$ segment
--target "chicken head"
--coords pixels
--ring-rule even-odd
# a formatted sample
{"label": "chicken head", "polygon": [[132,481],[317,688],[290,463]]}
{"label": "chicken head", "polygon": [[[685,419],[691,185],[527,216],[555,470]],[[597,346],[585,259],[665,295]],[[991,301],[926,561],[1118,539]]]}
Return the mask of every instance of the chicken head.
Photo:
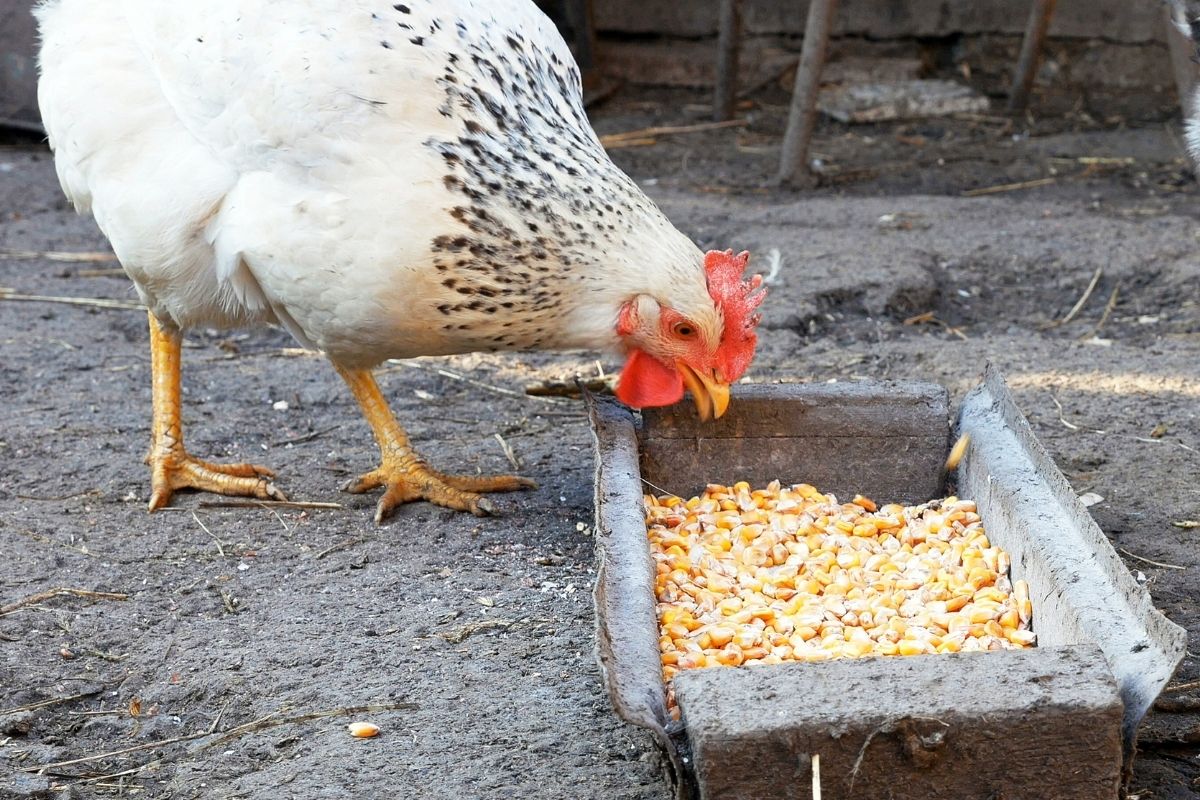
{"label": "chicken head", "polygon": [[691,394],[701,420],[720,417],[729,405],[729,386],[744,374],[754,355],[757,339],[755,329],[760,319],[757,309],[766,295],[761,274],[745,280],[743,275],[750,256],[746,252],[736,255],[731,251],[709,251],[704,258],[705,279],[712,306],[689,316],[648,295],[640,295],[621,305],[615,329],[629,352],[616,392],[621,401],[636,408],[670,405],[680,401],[686,388]]}

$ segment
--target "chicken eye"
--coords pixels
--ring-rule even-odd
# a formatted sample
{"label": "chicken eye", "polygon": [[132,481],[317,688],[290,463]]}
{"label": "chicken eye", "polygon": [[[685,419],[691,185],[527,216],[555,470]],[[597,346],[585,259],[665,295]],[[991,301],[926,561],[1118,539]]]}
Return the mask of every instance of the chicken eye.
{"label": "chicken eye", "polygon": [[689,338],[695,335],[696,331],[695,327],[691,324],[686,322],[676,323],[673,330],[676,335],[682,338]]}

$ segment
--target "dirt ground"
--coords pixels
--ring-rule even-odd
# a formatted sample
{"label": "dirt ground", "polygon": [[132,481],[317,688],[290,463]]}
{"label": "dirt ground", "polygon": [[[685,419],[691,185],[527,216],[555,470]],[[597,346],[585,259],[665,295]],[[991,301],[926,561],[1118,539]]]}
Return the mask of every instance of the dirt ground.
{"label": "dirt ground", "polygon": [[[327,797],[666,799],[669,794],[651,740],[612,714],[593,658],[591,437],[577,401],[526,397],[524,382],[595,371],[595,354],[468,356],[387,367],[380,382],[416,442],[439,467],[471,471],[509,469],[499,435],[540,489],[503,499],[504,516],[480,520],[419,504],[406,507],[380,528],[372,523],[373,498],[343,495],[337,487],[378,457],[368,429],[332,368],[276,331],[191,331],[185,347],[185,435],[197,455],[267,462],[293,499],[341,504],[328,510],[213,506],[214,497],[183,493],[164,513],[146,515],[148,480],[142,458],[149,436],[149,362],[144,315],[134,310],[9,300],[0,305],[0,606],[57,586],[117,593],[128,599],[58,596],[0,616],[0,797],[322,798]],[[1179,525],[1200,517],[1200,193],[1178,147],[1178,121],[1170,117],[1098,122],[1084,113],[1015,122],[999,117],[851,127],[822,123],[815,149],[827,179],[808,193],[760,188],[774,170],[786,99],[768,94],[746,109],[748,128],[660,138],[654,146],[615,151],[615,156],[700,245],[751,249],[761,270],[775,266],[753,381],[824,381],[900,377],[939,380],[960,398],[990,359],[1004,369],[1037,434],[1078,491],[1103,496],[1092,513],[1162,610],[1191,633],[1191,652],[1200,654],[1200,530]],[[65,207],[47,150],[19,141],[0,150],[0,246],[6,251],[96,251],[106,247],[92,223]],[[1200,713],[1154,712],[1147,721],[1131,791],[1140,799],[1200,797]],[[0,261],[0,285],[25,295],[134,299],[114,264],[7,257]],[[703,119],[702,95],[626,90],[595,111],[602,133]],[[357,706],[384,731],[373,741],[347,737],[344,716],[311,716]],[[969,198],[963,191],[1037,179],[1041,185]],[[1176,679],[1200,680],[1200,657],[1188,654]]]}

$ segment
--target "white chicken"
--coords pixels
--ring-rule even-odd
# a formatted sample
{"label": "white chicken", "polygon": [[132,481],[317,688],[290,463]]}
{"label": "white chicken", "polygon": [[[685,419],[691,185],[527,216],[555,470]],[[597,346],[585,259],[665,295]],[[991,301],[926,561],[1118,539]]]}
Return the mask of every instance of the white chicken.
{"label": "white chicken", "polygon": [[36,9],[41,31],[39,101],[63,189],[80,211],[91,211],[150,312],[153,384],[150,511],[168,504],[174,490],[186,487],[239,495],[281,497],[269,469],[251,464],[216,465],[193,458],[184,448],[180,419],[180,331],[192,326],[229,327],[278,322],[303,344],[324,352],[355,394],[381,448],[382,465],[351,484],[350,492],[384,488],[375,516],[380,521],[399,503],[420,499],[482,515],[492,509],[481,493],[526,488],[533,482],[514,476],[453,476],[434,471],[414,451],[369,372],[383,359],[509,349],[604,349],[628,353],[617,395],[632,406],[670,405],[689,388],[702,416],[720,416],[728,402],[728,384],[742,376],[753,355],[761,279],[743,280],[746,254],[698,251],[608,158],[584,116],[578,71],[561,36],[530,0],[443,1],[213,0],[202,2],[48,0]]}

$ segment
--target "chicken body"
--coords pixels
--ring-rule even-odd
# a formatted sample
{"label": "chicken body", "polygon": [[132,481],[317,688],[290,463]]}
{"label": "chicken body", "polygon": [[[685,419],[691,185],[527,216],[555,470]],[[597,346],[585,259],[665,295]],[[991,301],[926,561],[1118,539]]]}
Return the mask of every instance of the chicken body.
{"label": "chicken body", "polygon": [[[753,349],[753,304],[741,304],[740,267],[718,258],[724,276],[711,286],[715,269],[608,158],[584,115],[578,71],[561,36],[530,0],[411,0],[405,3],[320,0],[169,2],[49,0],[37,9],[42,35],[39,99],[63,188],[80,211],[91,211],[150,311],[154,347],[175,347],[181,329],[279,322],[304,345],[323,350],[355,390],[387,458],[422,467],[364,371],[385,359],[505,349],[600,349],[650,352],[631,372],[627,396],[649,403],[672,402],[686,385],[703,394],[738,377],[713,365],[731,334],[743,355],[721,363],[739,374]],[[182,480],[178,484],[234,493],[270,494],[263,468],[236,464],[234,487]],[[468,482],[466,491],[527,486],[514,480],[497,486]],[[159,396],[156,392],[156,448],[173,424],[158,422]],[[164,503],[173,487],[166,480],[150,504]],[[444,503],[478,512],[485,506],[459,499]],[[178,385],[178,357],[166,353],[154,363],[173,364]],[[183,454],[180,434],[166,439]],[[404,490],[399,501],[427,495]],[[737,295],[724,309],[721,291]]]}
{"label": "chicken body", "polygon": [[113,4],[58,0],[42,7],[42,106],[64,188],[79,208],[90,208],[147,305],[165,325],[227,327],[274,320],[342,366],[367,367],[388,358],[502,349],[617,347],[613,321],[621,299],[643,291],[668,297],[684,311],[713,305],[700,278],[702,255],[608,159],[583,115],[577,71],[562,38],[527,0],[389,3],[295,0],[249,3],[226,0],[187,4],[134,0]]}

